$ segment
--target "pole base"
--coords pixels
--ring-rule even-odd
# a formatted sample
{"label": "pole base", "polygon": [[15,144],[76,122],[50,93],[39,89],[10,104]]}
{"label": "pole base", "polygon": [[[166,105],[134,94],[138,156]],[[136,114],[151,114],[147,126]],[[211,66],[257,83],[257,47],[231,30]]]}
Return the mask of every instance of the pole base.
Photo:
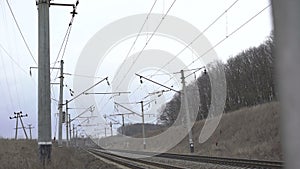
{"label": "pole base", "polygon": [[190,143],[190,152],[193,153],[194,153],[194,144],[192,143]]}
{"label": "pole base", "polygon": [[39,157],[40,161],[44,167],[47,163],[48,165],[51,161],[51,154],[52,146],[51,144],[49,145],[39,145]]}

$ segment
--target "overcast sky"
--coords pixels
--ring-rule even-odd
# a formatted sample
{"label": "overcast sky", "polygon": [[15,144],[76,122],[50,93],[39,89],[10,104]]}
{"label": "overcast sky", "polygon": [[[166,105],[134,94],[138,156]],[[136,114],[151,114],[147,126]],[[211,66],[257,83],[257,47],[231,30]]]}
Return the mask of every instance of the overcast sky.
{"label": "overcast sky", "polygon": [[[9,119],[9,116],[13,116],[13,112],[21,111],[28,114],[28,117],[24,118],[24,124],[34,124],[33,137],[37,137],[36,133],[37,127],[37,71],[33,69],[31,77],[29,74],[29,67],[36,65],[27,50],[10,13],[6,0],[1,0],[0,3],[0,68],[0,93],[1,97],[0,108],[1,119],[0,122],[0,136],[12,138],[14,134],[15,121]],[[78,14],[75,18],[69,41],[64,58],[65,62],[65,68],[64,72],[70,73],[74,73],[76,62],[82,50],[90,38],[98,31],[105,26],[119,19],[136,14],[148,13],[154,1],[155,0],[85,0],[80,2],[77,10]],[[269,8],[261,14],[215,49],[215,50],[224,63],[230,57],[250,47],[256,46],[263,42],[272,30],[271,8]],[[208,1],[198,0],[177,0],[171,9],[169,15],[175,16],[189,22],[202,31],[229,6],[236,0],[212,0]],[[217,43],[258,12],[269,4],[269,0],[241,0],[231,9],[213,26],[204,34],[213,45]],[[37,33],[38,29],[37,16],[37,9],[34,0],[19,1],[8,0],[24,36],[32,52],[35,59],[37,60]],[[51,6],[50,11],[51,63],[54,62],[58,52],[71,17],[70,13],[72,9],[69,7],[63,7]],[[153,13],[165,13],[169,7],[173,0],[158,0],[153,10]],[[68,75],[65,79],[65,84],[69,86],[65,88],[65,99],[70,99],[71,97],[68,92],[73,87],[73,77]],[[57,105],[53,100],[52,107],[52,133],[55,134]],[[52,97],[58,99],[58,90],[57,86],[53,86]],[[56,0],[51,2],[64,3],[75,3],[75,0]],[[102,69],[100,77],[106,74],[111,74],[108,69]],[[23,133],[20,129],[18,137],[24,137]],[[107,111],[114,109],[110,106],[104,110]],[[55,70],[52,75],[53,82],[56,74]],[[74,116],[81,111],[76,112],[71,112]],[[137,24],[132,26],[140,27],[142,26]],[[100,95],[97,99],[101,100]],[[103,102],[108,99],[105,97]]]}

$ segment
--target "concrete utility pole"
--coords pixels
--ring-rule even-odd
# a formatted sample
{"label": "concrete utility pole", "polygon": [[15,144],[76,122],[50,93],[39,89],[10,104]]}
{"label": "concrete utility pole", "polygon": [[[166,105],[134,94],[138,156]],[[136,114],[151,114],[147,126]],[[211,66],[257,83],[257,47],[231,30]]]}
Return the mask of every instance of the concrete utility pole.
{"label": "concrete utility pole", "polygon": [[72,134],[73,138],[72,136],[73,140],[73,141],[72,140],[73,143],[72,143],[74,146],[74,141],[75,137],[75,124],[73,124],[73,130],[72,128],[73,136]]}
{"label": "concrete utility pole", "polygon": [[[186,114],[187,126],[189,128],[191,127],[189,107],[188,106],[187,94],[185,81],[184,72],[185,71],[181,70],[182,87],[183,88],[182,91],[181,95],[182,99],[181,100],[183,101],[183,105],[185,109]],[[192,133],[192,127],[189,131],[189,142],[190,152],[193,153],[194,151],[194,145]]]}
{"label": "concrete utility pole", "polygon": [[68,114],[68,123],[67,123],[69,130],[69,141],[71,141],[71,130],[72,132],[71,123],[71,116],[72,115]]}
{"label": "concrete utility pole", "polygon": [[40,159],[44,166],[46,158],[49,162],[51,158],[51,151],[52,147],[51,136],[51,102],[50,97],[51,99],[50,90],[50,46],[49,39],[50,41],[49,34],[49,12],[50,0],[38,0],[38,48],[38,142]]}
{"label": "concrete utility pole", "polygon": [[76,127],[76,132],[75,141],[75,145],[77,148],[77,144],[78,132],[78,127]]}
{"label": "concrete utility pole", "polygon": [[125,127],[124,114],[122,116],[122,133],[124,136],[125,132]]}
{"label": "concrete utility pole", "polygon": [[299,168],[300,164],[300,124],[299,122],[300,116],[299,110],[300,106],[299,102],[300,98],[300,80],[299,76],[300,72],[300,66],[299,68],[300,59],[299,55],[300,51],[300,36],[299,32],[300,28],[300,24],[299,20],[300,16],[300,0],[290,0],[280,1],[272,0],[272,5],[274,26],[275,42],[275,54],[276,64],[277,89],[279,90],[280,102],[280,113],[281,133],[284,165],[284,169],[292,169]]}
{"label": "concrete utility pole", "polygon": [[63,79],[64,81],[63,72],[63,66],[64,62],[62,59],[60,62],[61,67],[60,65],[60,85],[59,102],[58,106],[59,112],[59,123],[58,128],[59,126],[58,133],[58,145],[61,146],[62,146],[62,123],[65,123],[62,120],[62,116],[63,116],[62,112],[63,106]]}
{"label": "concrete utility pole", "polygon": [[141,104],[141,115],[126,107],[116,102],[113,102],[117,105],[118,105],[123,108],[131,112],[133,112],[129,114],[135,114],[141,117],[142,119],[142,130],[143,144],[143,148],[146,149],[146,143],[145,134],[144,119],[144,114],[145,116],[144,111],[144,106],[143,101],[138,102],[135,104],[139,104],[137,103]]}
{"label": "concrete utility pole", "polygon": [[112,136],[113,136],[112,123],[111,121],[110,123],[111,135]]}
{"label": "concrete utility pole", "polygon": [[124,115],[129,115],[134,114],[136,113],[120,113],[118,114],[113,114],[108,116],[112,117],[117,116],[121,116],[122,118],[122,135],[126,134],[125,133],[125,122]]}
{"label": "concrete utility pole", "polygon": [[16,126],[15,130],[16,128],[15,134],[15,138],[17,141],[17,135],[19,127],[18,126],[18,119],[20,119],[22,127],[23,130],[26,138],[27,140],[28,138],[23,122],[22,119],[22,117],[26,117],[28,116],[27,114],[23,115],[21,110],[20,112],[19,112],[14,112],[15,116],[11,117],[8,118],[12,119],[16,119]]}
{"label": "concrete utility pole", "polygon": [[146,149],[146,142],[145,133],[144,118],[144,105],[142,100],[140,103],[141,104],[142,118],[142,129],[143,143],[143,148]]}
{"label": "concrete utility pole", "polygon": [[69,131],[68,130],[68,123],[70,122],[69,118],[68,109],[69,111],[68,102],[70,101],[66,100],[65,107],[66,105],[65,110],[65,118],[66,132],[66,144],[68,147],[68,139],[69,141],[68,135]]}

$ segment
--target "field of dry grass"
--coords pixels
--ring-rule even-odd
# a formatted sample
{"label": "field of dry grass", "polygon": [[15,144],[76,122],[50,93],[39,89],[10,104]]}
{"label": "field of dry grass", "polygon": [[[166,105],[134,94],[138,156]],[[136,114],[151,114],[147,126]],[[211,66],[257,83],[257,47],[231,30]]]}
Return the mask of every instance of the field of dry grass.
{"label": "field of dry grass", "polygon": [[[42,167],[40,164],[38,157],[38,150],[37,141],[15,140],[0,139],[0,169],[41,169]],[[110,164],[107,164],[82,150],[78,149],[62,147],[52,146],[52,160],[50,164],[45,168],[48,169],[108,169],[112,169],[117,167]]]}
{"label": "field of dry grass", "polygon": [[[244,108],[237,111],[226,114],[224,114],[217,129],[211,137],[203,144],[199,144],[198,139],[199,135],[204,123],[204,121],[197,122],[193,129],[195,145],[195,153],[203,155],[224,156],[255,159],[280,160],[283,160],[280,142],[279,117],[279,102],[273,102],[248,108]],[[189,153],[188,139],[186,138],[170,151],[172,152],[181,153]]]}
{"label": "field of dry grass", "polygon": [[[204,144],[199,144],[198,139],[199,135],[205,121],[198,121],[193,128],[193,137],[195,144],[195,154],[205,155],[234,157],[255,159],[282,160],[282,153],[280,143],[279,118],[279,103],[274,102],[247,108],[244,108],[237,111],[226,114],[224,114],[217,129],[211,137]],[[38,147],[36,141],[14,140],[0,139],[0,169],[38,169],[42,168],[38,159]],[[110,169],[116,168],[116,166],[106,163],[79,149],[53,146],[52,149],[52,159],[51,164],[46,168],[65,169],[88,169],[105,168]],[[187,137],[169,152],[182,153],[189,153],[188,139]],[[147,135],[155,135],[164,130],[159,130],[161,131],[147,133]]]}
{"label": "field of dry grass", "polygon": [[[195,154],[204,155],[229,157],[272,160],[281,160],[283,159],[281,150],[279,124],[279,102],[273,102],[251,107],[243,108],[239,110],[225,114],[223,116],[216,130],[210,138],[205,142],[201,144],[198,142],[200,133],[205,121],[200,121],[196,122],[193,128],[193,137],[195,148]],[[129,142],[124,137],[118,136],[108,137],[101,140],[103,147],[110,149],[123,149],[140,151],[143,150],[142,140],[132,140]],[[167,129],[162,129],[154,131],[150,131],[146,132],[147,137],[150,137],[146,139],[147,145],[147,151],[153,151],[158,152],[169,146],[169,143],[174,141],[173,139],[177,137],[176,135],[182,134],[182,130],[178,130],[174,127],[175,132],[167,137],[164,137],[160,140],[151,139],[151,135],[155,137]],[[169,152],[178,153],[189,153],[190,149],[189,150],[188,135],[181,142],[169,150]],[[137,133],[136,137],[141,137],[141,133]]]}

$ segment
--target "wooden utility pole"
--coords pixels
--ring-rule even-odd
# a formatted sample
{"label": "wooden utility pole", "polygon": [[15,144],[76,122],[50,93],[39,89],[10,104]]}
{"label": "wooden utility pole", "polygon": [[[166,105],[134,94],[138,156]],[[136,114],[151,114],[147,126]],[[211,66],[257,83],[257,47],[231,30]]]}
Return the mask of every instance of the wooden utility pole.
{"label": "wooden utility pole", "polygon": [[28,124],[28,128],[30,133],[30,140],[32,140],[32,129],[35,127],[32,127],[32,124]]}
{"label": "wooden utility pole", "polygon": [[24,115],[23,116],[22,111],[18,112],[14,112],[14,115],[16,115],[8,118],[12,119],[16,119],[15,138],[17,141],[17,135],[19,127],[18,126],[18,120],[19,118],[22,126],[22,128],[23,129],[26,139],[28,139],[28,137],[22,120],[22,117],[27,117],[28,115],[26,114]]}

